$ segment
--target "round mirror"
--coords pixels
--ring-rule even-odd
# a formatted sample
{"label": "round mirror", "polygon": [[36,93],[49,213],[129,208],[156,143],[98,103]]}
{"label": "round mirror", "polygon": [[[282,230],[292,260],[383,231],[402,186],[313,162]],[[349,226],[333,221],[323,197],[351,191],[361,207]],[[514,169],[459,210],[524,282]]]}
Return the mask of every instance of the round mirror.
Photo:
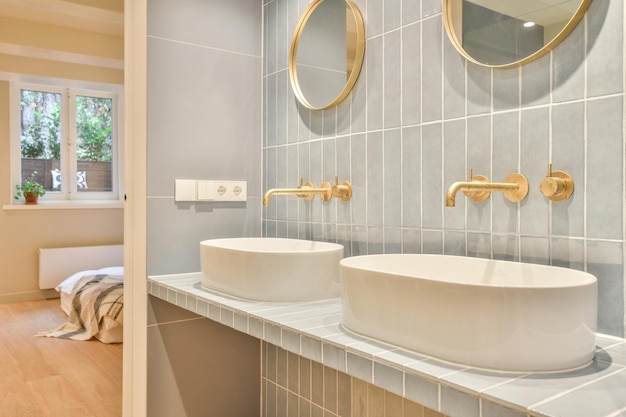
{"label": "round mirror", "polygon": [[444,0],[444,23],[450,40],[460,53],[474,63],[492,67],[507,68],[527,63],[549,52],[575,28],[589,6],[590,0]]}
{"label": "round mirror", "polygon": [[350,92],[359,74],[363,60],[365,44],[364,26],[362,17],[356,5],[350,0],[314,0],[304,12],[295,30],[290,48],[289,69],[290,80],[295,95],[302,104],[311,109],[326,109],[339,104]]}

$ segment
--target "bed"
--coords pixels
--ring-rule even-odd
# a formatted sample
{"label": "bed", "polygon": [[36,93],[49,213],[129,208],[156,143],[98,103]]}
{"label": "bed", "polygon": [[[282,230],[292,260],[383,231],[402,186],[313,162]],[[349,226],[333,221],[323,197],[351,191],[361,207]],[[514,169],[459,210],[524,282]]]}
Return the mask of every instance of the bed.
{"label": "bed", "polygon": [[43,336],[77,340],[88,340],[94,337],[104,343],[121,343],[123,338],[123,245],[96,246],[61,248],[43,248],[39,250],[39,288],[44,289],[54,289],[59,292],[61,309],[68,315],[68,321],[55,329],[38,333],[38,336]]}

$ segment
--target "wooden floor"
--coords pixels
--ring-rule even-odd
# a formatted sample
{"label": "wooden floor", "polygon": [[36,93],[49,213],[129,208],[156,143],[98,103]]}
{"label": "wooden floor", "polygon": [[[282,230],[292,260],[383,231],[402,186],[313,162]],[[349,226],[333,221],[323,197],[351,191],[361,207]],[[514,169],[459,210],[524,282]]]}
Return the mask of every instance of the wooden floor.
{"label": "wooden floor", "polygon": [[39,331],[50,330],[64,323],[67,317],[60,308],[60,303],[57,299],[10,304],[0,304],[0,416],[17,417],[120,417],[122,413],[122,344],[104,344],[94,339],[86,342],[34,336]]}

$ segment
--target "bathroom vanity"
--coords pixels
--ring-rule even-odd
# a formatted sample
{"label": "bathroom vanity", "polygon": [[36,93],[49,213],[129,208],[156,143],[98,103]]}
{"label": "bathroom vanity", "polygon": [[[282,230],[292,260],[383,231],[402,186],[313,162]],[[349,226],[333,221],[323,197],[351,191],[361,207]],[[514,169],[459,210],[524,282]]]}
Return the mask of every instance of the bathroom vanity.
{"label": "bathroom vanity", "polygon": [[597,347],[594,360],[590,364],[575,370],[553,373],[510,373],[491,371],[448,363],[349,332],[342,327],[342,306],[339,298],[299,303],[273,303],[236,299],[201,288],[201,273],[149,277],[147,290],[150,295],[257,339],[289,353],[290,357],[304,359],[351,376],[381,389],[452,417],[523,416],[544,417],[559,416],[604,417],[626,415],[626,344],[624,339],[599,334],[596,341]]}

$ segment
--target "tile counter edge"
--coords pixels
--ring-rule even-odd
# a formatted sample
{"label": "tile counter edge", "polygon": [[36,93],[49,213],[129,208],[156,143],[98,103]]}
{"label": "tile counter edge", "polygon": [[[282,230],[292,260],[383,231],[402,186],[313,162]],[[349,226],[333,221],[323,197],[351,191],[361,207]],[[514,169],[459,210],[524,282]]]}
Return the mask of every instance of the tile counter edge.
{"label": "tile counter edge", "polygon": [[[598,334],[599,349],[590,371],[572,372],[573,385],[563,383],[563,374],[526,374],[498,373],[447,363],[350,332],[341,327],[341,304],[339,298],[305,303],[270,303],[236,299],[203,289],[200,285],[201,273],[148,276],[148,294],[299,355],[357,378],[452,417],[480,417],[487,408],[502,407],[514,410],[521,416],[549,417],[555,414],[541,411],[547,405],[559,407],[558,399],[572,392],[585,393],[585,388],[599,381],[616,376],[626,380],[626,359],[620,356],[616,362],[608,352],[612,350],[626,356],[626,344],[623,339]],[[585,410],[585,417],[611,417],[622,405],[617,403],[610,411],[599,410]],[[518,398],[505,390],[516,391],[517,381],[529,381],[539,385],[539,388],[522,386],[523,395]],[[626,384],[618,392],[609,393],[611,397],[626,398]],[[542,384],[552,387],[545,392],[541,391]],[[541,383],[532,380],[535,375]]]}

